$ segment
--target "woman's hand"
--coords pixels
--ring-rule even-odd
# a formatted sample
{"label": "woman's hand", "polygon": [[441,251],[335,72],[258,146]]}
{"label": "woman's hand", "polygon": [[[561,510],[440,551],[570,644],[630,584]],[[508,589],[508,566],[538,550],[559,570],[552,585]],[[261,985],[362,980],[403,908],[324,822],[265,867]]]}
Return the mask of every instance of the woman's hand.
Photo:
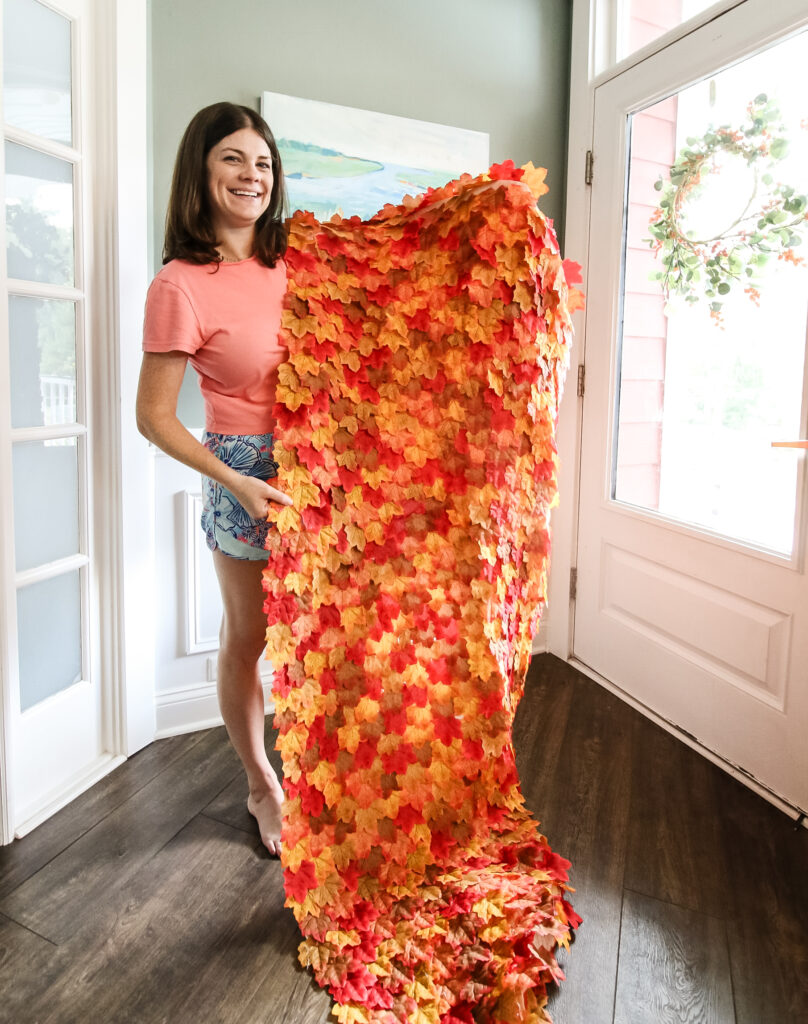
{"label": "woman's hand", "polygon": [[289,506],[293,504],[292,498],[259,478],[239,475],[238,481],[228,485],[228,489],[233,493],[245,510],[254,520],[264,520],[272,503],[278,503],[282,505]]}
{"label": "woman's hand", "polygon": [[234,495],[253,519],[264,520],[272,502],[287,506],[293,504],[292,499],[267,482],[254,477],[244,476],[223,463],[188,432],[176,416],[177,399],[182,382],[188,357],[186,353],[173,351],[165,353],[144,353],[137,400],[137,420],[140,431],[163,451],[206,476],[218,481]]}

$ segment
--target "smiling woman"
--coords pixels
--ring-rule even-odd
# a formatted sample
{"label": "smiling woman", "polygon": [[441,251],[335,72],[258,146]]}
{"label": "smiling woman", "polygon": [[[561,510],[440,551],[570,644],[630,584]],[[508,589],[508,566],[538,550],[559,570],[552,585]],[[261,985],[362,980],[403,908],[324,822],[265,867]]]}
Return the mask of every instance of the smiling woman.
{"label": "smiling woman", "polygon": [[[266,514],[272,503],[289,504],[291,500],[269,483],[278,473],[273,458],[273,408],[278,367],[287,355],[279,336],[281,304],[286,288],[283,174],[275,139],[265,121],[250,108],[220,102],[198,112],[187,128],[178,150],[167,217],[163,267],[148,291],[144,332],[144,356],[137,403],[138,427],[158,448],[203,474],[205,498],[201,521],[213,557],[224,605],[217,678],[221,713],[249,780],[248,808],[258,821],[261,837],[271,854],[280,853],[281,786],[268,761],[264,745],[264,699],[257,665],[266,644],[261,571],[266,562]],[[198,442],[177,419],[177,398],[188,360],[198,372],[206,409],[206,432]]]}
{"label": "smiling woman", "polygon": [[[235,231],[235,237],[221,243],[219,250],[224,260],[240,260],[252,255],[252,244],[255,224],[268,208],[273,184],[272,160],[266,141],[251,128],[243,128],[227,136],[210,151],[207,158],[208,178],[213,224],[217,237],[223,239]],[[238,253],[227,250],[234,240],[238,243]]]}

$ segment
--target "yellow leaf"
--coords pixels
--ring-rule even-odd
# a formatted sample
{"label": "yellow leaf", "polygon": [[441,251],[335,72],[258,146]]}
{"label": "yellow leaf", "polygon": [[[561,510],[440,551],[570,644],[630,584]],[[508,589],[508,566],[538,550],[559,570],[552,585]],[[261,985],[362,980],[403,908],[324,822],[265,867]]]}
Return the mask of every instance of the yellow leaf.
{"label": "yellow leaf", "polygon": [[333,1007],[332,1012],[336,1017],[340,1024],[368,1024],[370,1019],[368,1011],[359,1005],[354,1003],[346,1003],[344,1004],[337,1004]]}
{"label": "yellow leaf", "polygon": [[284,403],[290,410],[295,411],[303,404],[311,404],[313,397],[312,393],[308,388],[298,387],[293,390],[278,389]]}
{"label": "yellow leaf", "polygon": [[283,533],[300,531],[301,522],[299,513],[293,506],[285,506],[277,513],[276,522],[279,531]]}
{"label": "yellow leaf", "polygon": [[364,550],[366,542],[365,533],[361,528],[352,523],[347,523],[345,527],[346,536],[349,542],[352,546],[357,547],[360,551]]}
{"label": "yellow leaf", "polygon": [[267,656],[276,670],[290,664],[294,657],[297,645],[297,641],[293,635],[289,626],[283,623],[279,623],[269,627],[267,631]]}
{"label": "yellow leaf", "polygon": [[[316,768],[308,773],[308,778],[309,782],[322,792],[328,784],[334,778],[335,766],[331,763],[325,760],[321,760],[318,764]],[[299,752],[302,753],[305,747]]]}
{"label": "yellow leaf", "polygon": [[[329,806],[335,806],[341,798],[343,791],[342,787],[337,781],[326,782],[322,790],[325,799]],[[345,866],[337,864],[338,867]],[[336,847],[332,849],[338,849]],[[336,864],[336,856],[335,861]]]}
{"label": "yellow leaf", "polygon": [[377,718],[380,710],[380,706],[378,702],[369,697],[363,696],[356,706],[354,714],[356,722],[372,722]]}
{"label": "yellow leaf", "polygon": [[318,487],[312,483],[301,484],[292,490],[291,495],[297,507],[300,508],[311,505],[320,506],[320,491]]}
{"label": "yellow leaf", "polygon": [[340,748],[354,754],[358,748],[361,737],[358,726],[354,724],[340,727],[338,731],[339,742]]}
{"label": "yellow leaf", "polygon": [[339,422],[340,427],[352,434],[356,433],[358,429],[358,422],[356,416],[352,415],[344,416]]}
{"label": "yellow leaf", "polygon": [[472,910],[486,921],[492,916],[499,917],[504,916],[502,911],[498,905],[485,897],[472,905]]}
{"label": "yellow leaf", "polygon": [[310,650],[305,654],[304,661],[304,667],[307,675],[312,677],[318,679],[326,667],[327,659],[325,654],[319,651]]}
{"label": "yellow leaf", "polygon": [[379,544],[383,542],[384,538],[384,530],[383,526],[380,522],[374,521],[376,522],[371,522],[365,527],[364,534],[367,541],[374,542]]}
{"label": "yellow leaf", "polygon": [[321,556],[328,553],[331,547],[337,543],[337,532],[331,527],[325,526],[321,528],[317,537],[317,548],[318,552]]}
{"label": "yellow leaf", "polygon": [[356,372],[360,369],[361,363],[358,352],[354,350],[340,352],[340,359],[343,364],[349,367],[352,371]]}
{"label": "yellow leaf", "polygon": [[321,372],[322,366],[312,355],[304,352],[297,352],[290,356],[289,362],[291,362],[299,374],[309,373],[315,376]]}
{"label": "yellow leaf", "polygon": [[287,574],[284,580],[286,587],[299,596],[307,591],[309,584],[308,577],[301,573],[293,573]]}
{"label": "yellow leaf", "polygon": [[362,606],[350,606],[342,609],[340,616],[343,625],[349,633],[366,622],[367,614],[366,609]]}
{"label": "yellow leaf", "polygon": [[294,366],[294,357],[280,364],[277,371],[277,377],[278,385],[292,389],[296,389],[300,384],[300,380]]}
{"label": "yellow leaf", "polygon": [[523,176],[521,180],[528,184],[536,197],[546,194],[549,190],[545,183],[547,171],[544,167],[535,167],[532,162],[529,162],[522,166]]}
{"label": "yellow leaf", "polygon": [[329,547],[325,554],[326,561],[325,566],[329,573],[334,573],[342,566],[342,560],[339,553],[335,547]]}
{"label": "yellow leaf", "polygon": [[356,856],[356,851],[352,842],[349,837],[342,843],[331,847],[331,853],[335,867],[339,870],[343,870]]}

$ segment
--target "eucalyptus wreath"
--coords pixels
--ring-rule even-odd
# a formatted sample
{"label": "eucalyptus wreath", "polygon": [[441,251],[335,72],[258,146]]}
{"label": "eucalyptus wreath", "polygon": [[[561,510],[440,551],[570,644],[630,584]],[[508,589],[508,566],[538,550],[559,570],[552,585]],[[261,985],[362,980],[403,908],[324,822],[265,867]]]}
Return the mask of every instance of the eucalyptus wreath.
{"label": "eucalyptus wreath", "polygon": [[[748,104],[746,120],[736,129],[726,125],[708,129],[701,138],[688,137],[666,179],[660,176],[654,187],[662,196],[649,224],[651,238],[646,240],[660,258],[663,269],[651,273],[651,279],[659,281],[667,298],[676,293],[690,303],[707,298],[713,318],[720,321],[723,298],[739,287],[756,303],[759,299],[760,272],[773,257],[794,263],[805,262],[793,252],[801,242],[808,217],[808,196],[777,180],[772,172],[788,151],[789,143],[777,104],[762,93]],[[702,189],[708,174],[720,172],[716,159],[724,152],[742,159],[752,171],[753,191],[738,217],[717,236],[697,239],[681,225],[685,203]]]}

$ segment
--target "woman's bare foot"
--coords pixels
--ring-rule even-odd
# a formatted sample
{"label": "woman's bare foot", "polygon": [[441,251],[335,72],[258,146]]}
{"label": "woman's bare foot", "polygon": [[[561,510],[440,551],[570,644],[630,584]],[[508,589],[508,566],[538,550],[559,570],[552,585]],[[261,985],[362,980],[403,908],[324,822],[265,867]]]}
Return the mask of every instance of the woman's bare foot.
{"label": "woman's bare foot", "polygon": [[281,807],[283,800],[283,790],[276,778],[268,783],[267,789],[251,791],[247,800],[247,810],[257,821],[261,839],[271,855],[280,856],[281,850],[281,822],[282,818]]}

